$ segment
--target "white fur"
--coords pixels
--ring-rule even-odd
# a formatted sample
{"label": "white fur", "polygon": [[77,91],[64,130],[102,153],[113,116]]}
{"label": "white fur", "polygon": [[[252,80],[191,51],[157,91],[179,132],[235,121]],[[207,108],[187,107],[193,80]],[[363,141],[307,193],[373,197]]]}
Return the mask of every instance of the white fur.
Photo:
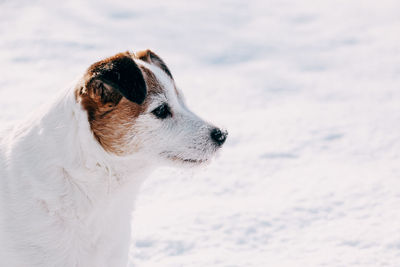
{"label": "white fur", "polygon": [[[131,214],[135,197],[140,185],[151,170],[162,163],[190,159],[205,161],[209,159],[217,149],[209,139],[209,132],[212,127],[197,117],[186,108],[181,98],[176,95],[173,82],[157,67],[138,61],[153,71],[158,79],[166,89],[166,93],[155,97],[146,112],[137,118],[134,124],[135,130],[128,145],[140,145],[139,151],[123,157],[107,153],[95,139],[90,129],[86,112],[75,99],[73,85],[47,107],[28,119],[2,132],[0,136],[0,266],[21,267],[120,267],[127,265],[130,240]],[[150,112],[163,101],[167,101],[174,113],[174,118],[169,120],[157,120]]]}

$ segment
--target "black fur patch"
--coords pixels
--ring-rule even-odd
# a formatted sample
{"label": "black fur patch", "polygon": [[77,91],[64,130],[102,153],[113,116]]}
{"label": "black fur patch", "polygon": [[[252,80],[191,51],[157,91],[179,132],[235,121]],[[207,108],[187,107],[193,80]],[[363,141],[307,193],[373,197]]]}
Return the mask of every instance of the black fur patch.
{"label": "black fur patch", "polygon": [[142,104],[146,98],[147,90],[145,81],[142,72],[138,66],[130,56],[129,53],[121,53],[114,56],[95,63],[89,67],[88,72],[89,78],[86,83],[86,88],[90,90],[91,88],[93,93],[100,95],[103,103],[112,102],[116,104],[120,101],[121,97],[119,94],[123,96],[129,100],[138,104]]}

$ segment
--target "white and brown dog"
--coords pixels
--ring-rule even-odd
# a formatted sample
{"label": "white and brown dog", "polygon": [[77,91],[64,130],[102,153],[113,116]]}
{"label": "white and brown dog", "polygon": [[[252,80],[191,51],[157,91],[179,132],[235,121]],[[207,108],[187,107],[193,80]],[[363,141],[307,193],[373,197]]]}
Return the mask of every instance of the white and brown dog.
{"label": "white and brown dog", "polygon": [[131,214],[135,197],[142,181],[155,167],[168,163],[192,166],[208,162],[225,141],[227,133],[204,121],[191,112],[185,105],[182,94],[177,88],[169,70],[163,61],[153,52],[147,50],[136,53],[121,53],[93,64],[78,83],[67,90],[49,106],[27,120],[2,132],[0,138],[0,266],[19,267],[118,267],[127,265],[130,240]]}

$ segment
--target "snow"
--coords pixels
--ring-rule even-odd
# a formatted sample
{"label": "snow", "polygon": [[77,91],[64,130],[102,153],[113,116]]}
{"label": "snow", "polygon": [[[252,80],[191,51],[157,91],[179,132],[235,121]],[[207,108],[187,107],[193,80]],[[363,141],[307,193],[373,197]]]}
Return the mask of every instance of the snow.
{"label": "snow", "polygon": [[142,189],[133,218],[133,240],[131,254],[131,266],[294,266],[398,266],[400,261],[400,37],[400,2],[395,0],[313,1],[260,0],[256,1],[63,1],[21,1],[0,1],[0,103],[2,107],[0,122],[7,123],[20,118],[50,99],[94,61],[121,51],[151,48],[164,58],[185,95],[189,106],[203,117],[230,130],[227,143],[216,160],[208,167],[198,170],[159,169],[149,178]]}

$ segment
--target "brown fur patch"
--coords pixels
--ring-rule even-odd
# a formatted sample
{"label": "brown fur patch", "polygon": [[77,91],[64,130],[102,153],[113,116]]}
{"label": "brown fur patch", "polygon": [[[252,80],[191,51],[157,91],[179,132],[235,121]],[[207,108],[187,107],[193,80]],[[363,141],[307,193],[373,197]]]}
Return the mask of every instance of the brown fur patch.
{"label": "brown fur patch", "polygon": [[[84,77],[84,86],[79,87],[75,92],[77,99],[88,113],[88,119],[94,136],[106,151],[119,155],[124,155],[133,152],[137,147],[131,141],[134,130],[135,119],[146,110],[152,95],[163,93],[163,89],[154,74],[148,69],[142,66],[138,66],[143,76],[147,89],[147,95],[143,102],[139,104],[129,100],[118,91],[107,85],[101,82],[93,80],[93,69],[90,67]],[[130,54],[122,53],[105,60],[114,60],[126,55],[133,56]],[[139,141],[135,143],[139,146]],[[91,66],[95,66],[96,63]]]}
{"label": "brown fur patch", "polygon": [[132,137],[129,135],[133,134],[133,130],[134,120],[146,109],[147,105],[144,104],[140,105],[134,103],[125,98],[122,98],[118,105],[109,110],[101,112],[101,107],[100,105],[99,113],[94,119],[89,122],[94,135],[106,151],[119,155],[123,155],[127,153],[132,152],[135,148],[127,146]]}
{"label": "brown fur patch", "polygon": [[163,93],[164,89],[163,88],[160,84],[153,72],[147,68],[143,66],[139,66],[142,71],[144,75],[146,83],[148,90],[148,94],[159,94]]}

